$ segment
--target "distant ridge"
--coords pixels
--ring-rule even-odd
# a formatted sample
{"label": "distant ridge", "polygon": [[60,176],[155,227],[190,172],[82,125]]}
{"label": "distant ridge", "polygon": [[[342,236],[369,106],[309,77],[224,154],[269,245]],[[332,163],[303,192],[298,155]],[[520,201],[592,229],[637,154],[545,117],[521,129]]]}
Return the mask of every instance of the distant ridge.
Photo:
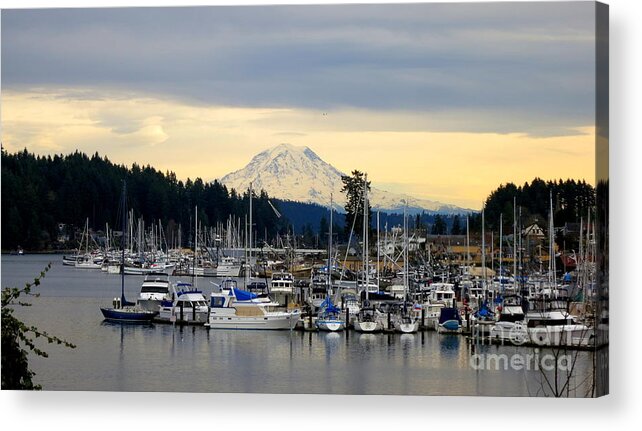
{"label": "distant ridge", "polygon": [[[307,203],[316,203],[325,206],[329,205],[330,192],[334,191],[335,208],[342,210],[345,200],[345,195],[339,192],[342,186],[341,178],[344,174],[328,163],[322,160],[316,153],[306,146],[296,146],[289,144],[281,144],[254,156],[244,168],[230,173],[221,178],[220,182],[239,191],[247,189],[251,181],[255,190],[264,189],[271,196],[282,199]],[[411,203],[408,209],[410,213],[426,212],[439,213],[464,213],[474,211],[453,205],[425,199],[417,199],[407,195],[391,193],[373,187],[370,196],[372,207],[388,212],[403,212],[404,199]]]}

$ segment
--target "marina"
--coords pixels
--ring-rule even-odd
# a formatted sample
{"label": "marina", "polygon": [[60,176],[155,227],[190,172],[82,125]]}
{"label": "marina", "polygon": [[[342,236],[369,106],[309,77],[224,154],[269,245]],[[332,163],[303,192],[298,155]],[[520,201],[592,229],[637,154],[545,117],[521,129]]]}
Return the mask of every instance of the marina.
{"label": "marina", "polygon": [[[49,262],[55,261],[39,289],[41,294],[32,307],[18,310],[25,321],[44,327],[79,345],[74,351],[49,347],[50,358],[34,358],[33,365],[39,379],[51,390],[96,390],[293,393],[455,395],[482,395],[523,396],[541,392],[542,369],[505,369],[501,358],[516,355],[544,355],[548,349],[511,345],[473,344],[462,334],[447,334],[428,329],[406,334],[391,332],[364,333],[350,329],[339,332],[293,330],[259,331],[212,329],[202,326],[156,323],[131,325],[103,320],[97,308],[113,299],[113,285],[119,276],[99,271],[89,271],[63,266],[60,255],[26,255],[20,256],[2,255],[2,285],[18,285],[29,279]],[[576,374],[579,381],[591,373],[594,352],[576,351]],[[125,295],[133,299],[139,295],[145,276],[126,276]],[[471,359],[482,354],[501,359],[489,369],[477,370],[471,366]],[[578,385],[569,396],[586,396],[588,385]],[[225,280],[213,279],[222,285]]]}

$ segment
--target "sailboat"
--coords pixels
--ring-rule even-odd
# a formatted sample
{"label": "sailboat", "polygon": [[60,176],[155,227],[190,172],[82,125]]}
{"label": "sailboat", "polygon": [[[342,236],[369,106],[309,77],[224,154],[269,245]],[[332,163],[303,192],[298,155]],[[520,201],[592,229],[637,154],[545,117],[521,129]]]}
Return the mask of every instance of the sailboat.
{"label": "sailboat", "polygon": [[332,255],[333,205],[332,195],[331,193],[330,206],[330,225],[329,232],[328,255],[328,269],[327,278],[326,297],[320,306],[316,322],[316,326],[319,330],[335,332],[343,330],[346,324],[341,317],[341,310],[333,304],[331,297],[332,295],[332,274],[331,270],[332,266]]}
{"label": "sailboat", "polygon": [[[120,298],[115,298],[113,304],[112,308],[101,307],[100,310],[106,320],[112,321],[136,323],[146,323],[151,322],[154,317],[158,314],[158,311],[147,310],[143,309],[134,303],[128,302],[125,297],[124,291],[125,271],[121,271],[121,294]],[[123,231],[123,242],[121,245],[121,265],[124,265],[125,259],[125,245],[127,241],[127,219],[126,186],[126,182],[123,180],[122,205],[123,221],[122,225]]]}
{"label": "sailboat", "polygon": [[85,248],[85,252],[83,256],[77,255],[76,260],[74,264],[75,268],[82,269],[100,269],[102,265],[102,261],[100,259],[100,263],[96,261],[96,257],[89,251],[89,244],[90,236],[88,224],[88,218],[87,218],[85,227],[83,231],[83,236],[81,242],[81,248],[84,242]]}
{"label": "sailboat", "polygon": [[540,346],[590,346],[593,341],[594,330],[586,325],[576,320],[575,316],[571,315],[568,309],[568,298],[559,295],[556,276],[554,230],[552,195],[552,190],[549,197],[549,261],[548,282],[549,288],[540,292],[535,299],[535,309],[527,311],[524,319],[529,341]]}
{"label": "sailboat", "polygon": [[408,240],[408,235],[407,216],[406,214],[407,202],[404,208],[404,268],[403,272],[404,300],[403,308],[402,306],[400,312],[396,317],[394,323],[394,327],[397,332],[406,333],[414,333],[418,331],[419,325],[419,319],[410,315],[406,303],[408,295],[408,279],[409,281],[408,272],[408,249],[409,245]]}
{"label": "sailboat", "polygon": [[364,285],[365,293],[365,299],[358,313],[354,322],[354,329],[359,332],[366,332],[371,333],[379,329],[379,324],[377,320],[377,312],[375,308],[370,305],[369,296],[370,284],[369,275],[370,271],[369,264],[368,241],[368,192],[367,175],[364,176],[364,195],[363,206],[364,210],[363,233],[363,245],[364,267],[363,271],[365,279]]}

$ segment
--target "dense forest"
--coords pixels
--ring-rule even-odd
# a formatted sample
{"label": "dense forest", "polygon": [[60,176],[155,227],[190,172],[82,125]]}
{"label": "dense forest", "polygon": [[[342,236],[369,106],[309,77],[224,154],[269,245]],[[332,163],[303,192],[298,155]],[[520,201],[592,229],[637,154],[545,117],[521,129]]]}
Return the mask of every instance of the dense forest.
{"label": "dense forest", "polygon": [[[532,182],[520,186],[510,183],[500,186],[489,195],[485,202],[484,211],[486,229],[498,231],[499,227],[500,214],[502,214],[504,229],[513,225],[514,214],[513,207],[515,199],[518,210],[521,210],[521,217],[519,221],[522,226],[527,226],[532,223],[538,223],[540,227],[547,229],[550,210],[550,198],[552,198],[554,223],[556,227],[563,226],[567,223],[578,223],[583,216],[585,220],[589,210],[595,206],[595,188],[584,180],[578,181],[571,179],[564,180],[546,181],[536,177]],[[476,214],[470,219],[471,231],[477,232],[481,231],[481,214]]]}
{"label": "dense forest", "polygon": [[[249,192],[238,194],[217,182],[207,183],[201,179],[181,181],[171,172],[162,173],[152,167],[133,164],[131,168],[113,163],[96,153],[91,157],[79,152],[63,156],[36,156],[26,151],[10,154],[2,149],[2,250],[10,250],[20,246],[28,250],[44,250],[58,247],[59,224],[65,224],[67,232],[73,234],[74,228],[83,227],[88,216],[91,229],[103,229],[106,223],[113,227],[121,227],[117,214],[123,179],[127,182],[129,208],[133,209],[135,217],[141,216],[148,222],[160,220],[168,229],[181,224],[186,234],[193,224],[194,210],[198,205],[198,217],[204,226],[211,226],[218,222],[225,222],[230,215],[243,219],[248,210]],[[287,221],[278,217],[269,205],[267,193],[257,191],[253,200],[254,230],[273,236],[287,225]],[[184,243],[188,242],[188,235],[183,234]]]}
{"label": "dense forest", "polygon": [[[133,209],[136,217],[142,216],[147,222],[160,220],[168,234],[180,224],[183,228],[183,245],[187,245],[194,218],[194,208],[198,206],[198,217],[204,226],[212,226],[219,222],[225,223],[230,215],[244,220],[249,204],[247,191],[236,192],[217,182],[205,182],[201,179],[180,181],[173,172],[162,173],[152,167],[133,164],[131,168],[113,163],[97,154],[91,156],[78,152],[64,156],[36,156],[25,150],[11,155],[2,149],[2,250],[12,250],[19,246],[29,250],[44,250],[77,245],[73,232],[83,227],[87,217],[93,229],[103,229],[106,223],[119,228],[117,214],[123,179],[128,183],[128,208]],[[568,222],[578,222],[595,203],[595,189],[584,181],[569,180],[545,181],[537,178],[520,186],[510,183],[498,187],[484,202],[486,230],[499,231],[499,217],[503,214],[504,233],[512,233],[514,198],[521,211],[520,223],[524,226],[534,222],[546,229],[549,210],[549,193],[552,193],[555,225],[562,226]],[[294,233],[300,236],[302,247],[326,247],[329,219],[329,208],[314,204],[270,199],[265,191],[255,192],[253,203],[254,230],[262,238],[273,239],[277,234]],[[466,234],[466,216],[426,213],[410,215],[408,227],[424,235]],[[336,210],[334,214],[334,232],[338,241],[347,241],[345,214]],[[379,214],[381,228],[403,226],[403,215],[383,213]],[[471,235],[481,232],[481,213],[470,213],[469,220]],[[72,243],[63,245],[57,241],[63,223]],[[372,229],[376,229],[376,218],[374,212],[370,220]],[[269,200],[281,214],[280,219],[270,206]]]}

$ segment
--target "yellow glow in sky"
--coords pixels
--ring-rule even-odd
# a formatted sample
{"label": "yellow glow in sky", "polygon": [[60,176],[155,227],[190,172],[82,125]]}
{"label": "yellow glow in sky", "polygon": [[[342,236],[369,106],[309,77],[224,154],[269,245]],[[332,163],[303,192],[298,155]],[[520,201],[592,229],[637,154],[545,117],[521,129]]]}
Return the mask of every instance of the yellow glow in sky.
{"label": "yellow glow in sky", "polygon": [[431,132],[424,113],[391,111],[341,110],[326,112],[300,109],[238,108],[218,106],[195,106],[171,100],[125,94],[96,97],[79,89],[69,98],[69,91],[40,90],[31,92],[2,92],[2,146],[11,152],[25,148],[37,154],[66,154],[77,149],[90,154],[98,152],[116,163],[130,164],[149,164],[163,171],[173,171],[182,179],[199,177],[209,181],[243,167],[259,152],[284,142],[309,147],[325,161],[346,173],[354,169],[364,170],[377,188],[478,210],[489,193],[503,183],[513,182],[519,185],[536,177],[547,179],[584,179],[594,185],[595,169],[595,130],[590,124],[577,130],[577,135],[556,137],[536,138],[520,134],[445,132]]}

